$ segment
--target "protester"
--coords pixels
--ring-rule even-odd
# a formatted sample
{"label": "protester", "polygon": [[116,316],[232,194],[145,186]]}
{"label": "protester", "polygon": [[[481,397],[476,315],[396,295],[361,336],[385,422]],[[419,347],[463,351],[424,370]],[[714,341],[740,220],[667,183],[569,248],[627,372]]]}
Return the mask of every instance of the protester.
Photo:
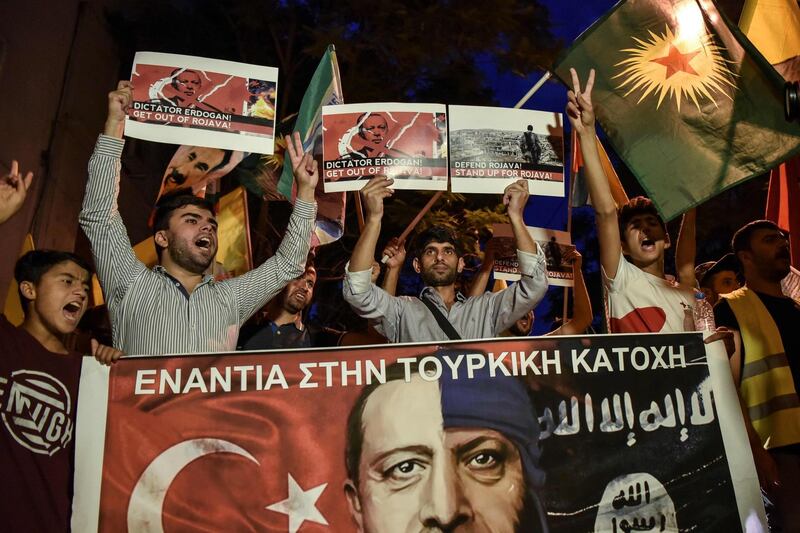
{"label": "protester", "polygon": [[478,338],[495,337],[537,304],[545,294],[547,285],[545,259],[525,227],[522,212],[528,198],[527,181],[521,180],[506,187],[504,198],[517,246],[522,280],[505,291],[467,298],[455,290],[456,277],[463,269],[463,258],[458,249],[458,240],[452,231],[440,226],[433,226],[417,236],[413,266],[426,285],[418,298],[392,296],[370,282],[370,273],[377,240],[380,233],[384,199],[392,195],[391,180],[381,175],[371,179],[361,191],[367,212],[365,225],[345,271],[344,298],[359,315],[375,322],[376,330],[392,342],[436,341],[451,338]]}
{"label": "protester", "polygon": [[[70,522],[76,404],[82,361],[81,355],[65,348],[65,337],[75,330],[88,305],[89,269],[82,259],[70,253],[50,250],[38,250],[27,253],[16,262],[15,276],[25,317],[21,327],[14,327],[4,315],[0,316],[0,396],[3,400],[3,427],[0,431],[0,467],[3,473],[3,496],[0,500],[0,514],[3,518],[3,529],[9,531],[68,531]],[[114,361],[122,354],[118,351],[91,340],[92,354],[101,361]]]}
{"label": "protester", "polygon": [[715,309],[716,324],[734,330],[736,350],[730,358],[732,373],[740,391],[746,424],[761,485],[776,505],[777,523],[785,532],[800,531],[800,439],[800,398],[797,385],[800,381],[800,307],[782,292],[781,281],[790,272],[790,250],[787,235],[772,221],[758,220],[745,225],[733,235],[732,248],[741,265],[745,285],[729,294],[723,294]]}
{"label": "protester", "polygon": [[299,135],[286,139],[297,185],[297,197],[284,240],[274,256],[255,269],[242,276],[219,282],[207,273],[217,252],[217,224],[211,203],[188,194],[172,195],[162,200],[157,209],[153,231],[160,264],[150,271],[135,256],[117,207],[121,153],[124,145],[122,138],[126,110],[132,100],[132,84],[121,80],[117,90],[109,93],[109,111],[104,133],[100,135],[89,165],[89,176],[80,222],[91,243],[99,278],[105,293],[111,318],[115,346],[130,354],[160,354],[229,351],[235,349],[239,328],[251,315],[282,290],[287,283],[303,274],[315,215],[314,192],[318,177],[317,165],[310,153],[304,155]]}
{"label": "protester", "polygon": [[0,225],[7,220],[20,209],[24,202],[33,178],[33,173],[29,171],[24,177],[19,173],[19,167],[18,162],[14,159],[9,173],[0,179]]}
{"label": "protester", "polygon": [[314,341],[315,333],[303,323],[303,312],[312,302],[317,275],[316,270],[313,265],[308,265],[304,273],[296,279],[288,283],[281,292],[267,304],[265,318],[260,324],[249,327],[243,327],[240,333],[237,349],[246,350],[260,350],[294,348],[306,348],[317,345]]}
{"label": "protester", "polygon": [[[600,160],[595,138],[595,117],[591,96],[595,73],[591,71],[583,92],[576,72],[571,68],[573,88],[568,94],[567,114],[574,130],[578,133],[587,179],[587,184],[596,215],[601,265],[606,290],[611,332],[677,332],[687,330],[685,310],[694,306],[694,230],[689,231],[692,236],[683,240],[691,252],[676,253],[680,285],[665,276],[664,252],[671,244],[665,225],[651,201],[643,197],[633,198],[618,210]],[[693,224],[693,213],[688,221]]]}
{"label": "protester", "polygon": [[[573,288],[574,300],[574,310],[573,317],[546,335],[575,335],[584,333],[591,323],[593,318],[591,304],[582,271],[582,256],[574,247],[562,259],[572,264],[574,284]],[[492,271],[496,257],[497,249],[496,240],[490,239],[486,244],[484,255],[484,260],[470,287],[470,296],[477,296],[483,293]],[[529,336],[534,320],[534,312],[530,310],[507,330],[501,333],[502,336]]]}
{"label": "protester", "polygon": [[741,287],[738,277],[739,264],[734,254],[730,253],[725,255],[717,261],[711,261],[698,265],[695,269],[695,275],[699,286],[712,306],[716,304],[721,295],[730,293]]}

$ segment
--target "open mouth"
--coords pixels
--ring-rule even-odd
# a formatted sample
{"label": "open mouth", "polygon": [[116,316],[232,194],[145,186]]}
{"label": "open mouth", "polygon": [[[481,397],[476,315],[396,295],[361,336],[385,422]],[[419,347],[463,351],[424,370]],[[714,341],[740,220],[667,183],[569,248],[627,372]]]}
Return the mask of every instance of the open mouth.
{"label": "open mouth", "polygon": [[196,247],[209,251],[211,248],[212,242],[210,238],[205,236],[198,238],[194,243]]}
{"label": "open mouth", "polygon": [[649,252],[655,250],[655,241],[651,239],[645,239],[641,242],[641,246],[642,250]]}
{"label": "open mouth", "polygon": [[71,321],[76,322],[80,316],[83,307],[81,303],[77,302],[70,302],[62,308],[63,313],[66,318]]}

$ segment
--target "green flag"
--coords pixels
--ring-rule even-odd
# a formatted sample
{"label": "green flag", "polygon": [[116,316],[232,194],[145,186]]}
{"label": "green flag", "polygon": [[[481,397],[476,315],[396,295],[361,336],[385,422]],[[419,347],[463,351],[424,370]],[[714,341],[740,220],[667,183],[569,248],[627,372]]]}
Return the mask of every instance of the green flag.
{"label": "green flag", "polygon": [[800,125],[786,122],[783,115],[783,80],[734,25],[730,24],[710,0],[627,0],[619,3],[578,38],[555,68],[556,74],[571,87],[569,68],[573,66],[584,80],[590,68],[596,68],[597,76],[592,97],[598,120],[616,151],[640,182],[664,218],[668,220],[730,187],[767,171],[800,150]]}
{"label": "green flag", "polygon": [[[317,68],[305,93],[295,122],[294,131],[299,132],[306,152],[311,152],[317,160],[321,162],[322,152],[322,106],[343,104],[343,98],[337,60],[334,45],[329,45]],[[313,246],[330,243],[340,238],[343,233],[345,212],[346,198],[344,193],[324,193],[323,182],[321,176],[315,194],[318,207],[317,218],[312,242]],[[293,201],[293,188],[294,178],[291,162],[287,155],[284,159],[283,169],[277,187],[279,192]]]}
{"label": "green flag", "polygon": [[[322,107],[326,105],[334,105],[343,103],[343,99],[334,45],[329,45],[317,68],[305,93],[296,120],[294,130],[300,133],[305,151],[312,150],[313,155],[321,154],[322,116]],[[290,160],[286,158],[284,162],[283,171],[278,184],[278,190],[288,198],[292,198],[292,188],[294,178]]]}

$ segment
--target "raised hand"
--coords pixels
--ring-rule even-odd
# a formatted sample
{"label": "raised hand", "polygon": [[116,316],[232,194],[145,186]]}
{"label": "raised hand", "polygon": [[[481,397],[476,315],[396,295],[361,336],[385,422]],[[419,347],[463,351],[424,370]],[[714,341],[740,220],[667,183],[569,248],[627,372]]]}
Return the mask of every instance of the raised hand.
{"label": "raised hand", "polygon": [[33,173],[29,171],[23,178],[19,172],[19,166],[17,161],[13,160],[9,174],[0,179],[0,223],[4,222],[12,216],[22,207],[33,178]]}
{"label": "raised hand", "polygon": [[574,270],[580,270],[582,265],[582,256],[575,247],[564,254],[563,259],[566,262],[571,264]]}
{"label": "raised hand", "polygon": [[595,118],[591,97],[593,87],[595,79],[595,73],[594,68],[590,70],[589,76],[583,91],[580,88],[580,82],[577,72],[572,67],[570,71],[572,79],[573,89],[567,92],[568,101],[566,111],[573,129],[580,135],[587,133],[595,134],[594,128]]}
{"label": "raised hand", "polygon": [[404,245],[405,241],[399,241],[397,237],[393,237],[387,244],[383,251],[382,257],[387,257],[386,264],[387,268],[392,269],[400,268],[403,266],[406,256],[406,250]]}
{"label": "raised hand", "polygon": [[506,187],[503,198],[503,202],[507,207],[509,217],[522,217],[523,211],[529,197],[529,193],[527,180],[520,179]]}
{"label": "raised hand", "polygon": [[395,191],[389,187],[393,184],[393,180],[384,176],[375,176],[361,189],[360,193],[367,212],[366,214],[367,222],[381,221],[384,211],[384,199],[393,195]]}
{"label": "raised hand", "polygon": [[96,358],[101,364],[110,365],[116,362],[124,353],[112,347],[101,344],[96,339],[91,339],[91,348],[92,356]]}
{"label": "raised hand", "polygon": [[108,93],[108,113],[104,131],[105,135],[121,138],[123,133],[126,113],[133,100],[133,86],[130,81],[123,80],[118,82],[117,90]]}
{"label": "raised hand", "polygon": [[318,164],[311,153],[306,153],[303,147],[301,138],[299,132],[294,132],[293,136],[286,136],[285,140],[288,154],[291,162],[294,175],[297,185],[297,197],[305,201],[310,202],[314,202],[314,192],[319,179]]}

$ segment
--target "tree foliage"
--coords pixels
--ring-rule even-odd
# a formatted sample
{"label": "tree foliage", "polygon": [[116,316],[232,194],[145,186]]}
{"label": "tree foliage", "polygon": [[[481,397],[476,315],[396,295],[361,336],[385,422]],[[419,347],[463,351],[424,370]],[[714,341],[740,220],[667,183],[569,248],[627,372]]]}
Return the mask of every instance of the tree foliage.
{"label": "tree foliage", "polygon": [[109,15],[125,55],[132,58],[134,50],[149,50],[203,56],[279,67],[279,119],[297,110],[307,83],[327,45],[333,43],[337,48],[346,102],[409,101],[491,105],[495,101],[484,73],[486,65],[492,65],[501,71],[527,75],[533,71],[550,65],[559,47],[550,32],[547,11],[539,2],[527,0],[500,0],[490,3],[474,0],[431,2],[387,0],[380,2],[352,0],[346,2],[237,0],[228,2],[213,0],[146,0],[122,4]]}

